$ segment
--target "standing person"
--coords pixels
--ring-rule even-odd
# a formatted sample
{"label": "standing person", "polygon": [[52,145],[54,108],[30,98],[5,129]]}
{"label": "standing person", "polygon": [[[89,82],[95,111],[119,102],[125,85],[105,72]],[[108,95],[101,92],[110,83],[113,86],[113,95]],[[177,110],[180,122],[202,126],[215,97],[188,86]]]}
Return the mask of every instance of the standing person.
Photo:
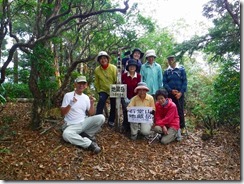
{"label": "standing person", "polygon": [[[114,65],[110,63],[110,56],[104,51],[100,51],[102,52],[99,52],[97,57],[97,61],[100,65],[95,69],[94,73],[95,77],[94,84],[96,91],[99,95],[99,98],[96,111],[96,114],[103,114],[103,110],[106,103],[106,101],[110,94],[110,85],[112,84],[116,84],[117,78],[117,67]],[[116,110],[116,99],[114,98],[110,98],[110,113],[108,121],[108,123],[110,127],[114,127],[115,118]]]}
{"label": "standing person", "polygon": [[[128,107],[133,107],[137,106],[144,107],[152,107],[154,111],[155,109],[155,105],[153,97],[146,92],[150,91],[145,82],[139,82],[137,86],[134,91],[137,95],[133,97],[128,105]],[[131,138],[132,140],[136,140],[139,133],[147,137],[148,136],[152,133],[151,132],[152,123],[130,123],[131,134]]]}
{"label": "standing person", "polygon": [[122,60],[122,72],[123,74],[126,70],[126,65],[129,59],[130,59],[131,51],[129,50],[130,51],[126,51],[124,54],[124,56]]}
{"label": "standing person", "polygon": [[[91,96],[89,97],[82,92],[87,88],[87,82],[85,76],[81,76],[76,79],[74,84],[75,86],[75,90],[71,92],[66,93],[64,96],[61,107],[61,113],[64,117],[64,123],[62,127],[63,133],[62,135],[64,140],[80,147],[85,148],[94,152],[95,153],[99,153],[102,149],[95,143],[95,134],[100,130],[102,125],[105,121],[104,115],[95,115],[95,109],[94,105],[95,99]],[[87,112],[90,117],[85,117]]]}
{"label": "standing person", "polygon": [[128,121],[127,113],[127,109],[126,108],[130,101],[132,97],[133,97],[136,95],[135,91],[134,91],[137,86],[140,81],[141,83],[141,75],[135,71],[138,69],[138,65],[136,61],[134,59],[130,59],[126,67],[126,72],[122,74],[122,82],[123,84],[127,84],[127,98],[123,98],[122,100],[123,118],[123,128],[125,132],[129,132],[130,130],[130,124]]}
{"label": "standing person", "polygon": [[146,57],[145,55],[147,62],[142,65],[140,73],[142,77],[142,81],[146,83],[149,89],[149,91],[148,93],[154,97],[155,96],[155,92],[162,87],[162,82],[163,78],[162,69],[160,65],[155,61],[156,55],[154,50],[148,50],[146,53]]}
{"label": "standing person", "polygon": [[181,133],[185,134],[185,127],[184,108],[184,93],[186,92],[187,88],[187,78],[185,70],[183,66],[179,66],[176,62],[175,60],[175,56],[172,55],[167,58],[168,60],[169,67],[164,71],[163,78],[163,83],[164,87],[168,92],[169,93],[168,97],[171,98],[176,105],[177,107],[180,119],[180,125]]}
{"label": "standing person", "polygon": [[135,48],[130,55],[130,58],[122,59],[122,62],[124,66],[125,69],[128,63],[129,59],[134,59],[137,63],[138,66],[136,70],[137,74],[138,72],[139,74],[141,69],[142,63],[141,59],[143,58],[144,54],[141,50],[142,49],[136,48]]}
{"label": "standing person", "polygon": [[173,99],[168,98],[168,94],[167,90],[163,89],[159,89],[156,93],[155,95],[156,101],[155,107],[156,107],[154,119],[155,121],[155,125],[153,129],[156,132],[162,135],[160,142],[163,144],[167,144],[175,140],[177,136],[177,134],[179,127],[179,117],[177,108],[175,104],[172,100]]}

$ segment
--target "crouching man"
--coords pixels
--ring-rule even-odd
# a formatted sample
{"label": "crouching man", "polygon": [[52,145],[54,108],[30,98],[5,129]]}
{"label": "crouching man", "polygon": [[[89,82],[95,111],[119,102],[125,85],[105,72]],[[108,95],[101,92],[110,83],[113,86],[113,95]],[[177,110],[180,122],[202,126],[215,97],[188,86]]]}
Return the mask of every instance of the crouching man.
{"label": "crouching man", "polygon": [[[101,148],[97,144],[95,141],[95,135],[101,128],[101,127],[105,121],[105,117],[101,114],[99,115],[95,115],[95,106],[94,108],[95,99],[91,96],[89,97],[82,92],[87,88],[87,81],[85,76],[81,76],[76,79],[74,84],[75,90],[71,92],[66,93],[64,96],[61,107],[61,113],[64,117],[64,124],[62,127],[63,132],[62,136],[65,141],[77,146],[84,148],[91,151],[96,154],[100,152]],[[87,113],[88,115],[90,117],[87,117]]]}

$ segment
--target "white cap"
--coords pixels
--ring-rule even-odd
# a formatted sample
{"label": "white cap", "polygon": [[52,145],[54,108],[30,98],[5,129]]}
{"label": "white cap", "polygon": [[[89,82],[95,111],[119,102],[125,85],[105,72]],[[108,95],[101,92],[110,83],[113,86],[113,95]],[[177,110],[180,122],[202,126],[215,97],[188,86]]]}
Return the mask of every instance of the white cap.
{"label": "white cap", "polygon": [[107,54],[108,53],[104,51],[100,51],[97,56],[96,59],[99,63],[99,60],[98,60],[100,56],[106,56],[109,60],[110,58],[111,57]]}

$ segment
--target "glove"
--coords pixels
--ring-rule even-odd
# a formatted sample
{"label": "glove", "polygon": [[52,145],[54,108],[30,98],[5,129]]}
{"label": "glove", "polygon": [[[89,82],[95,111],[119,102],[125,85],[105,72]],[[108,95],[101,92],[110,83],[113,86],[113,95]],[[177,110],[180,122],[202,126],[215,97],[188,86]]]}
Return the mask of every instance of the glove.
{"label": "glove", "polygon": [[74,98],[72,101],[71,99],[69,104],[71,107],[76,103],[77,99]]}

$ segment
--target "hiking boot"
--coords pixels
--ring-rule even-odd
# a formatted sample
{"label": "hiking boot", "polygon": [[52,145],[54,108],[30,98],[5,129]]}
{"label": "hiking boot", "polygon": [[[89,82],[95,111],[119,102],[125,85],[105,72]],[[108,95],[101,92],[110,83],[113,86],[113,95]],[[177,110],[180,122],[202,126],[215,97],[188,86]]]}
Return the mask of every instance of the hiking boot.
{"label": "hiking boot", "polygon": [[137,134],[133,135],[132,134],[130,138],[132,139],[130,140],[136,140],[137,138]]}
{"label": "hiking boot", "polygon": [[145,135],[145,139],[149,140],[153,140],[151,139],[155,138],[155,136],[159,133],[153,132],[155,131],[150,131],[149,135]]}
{"label": "hiking boot", "polygon": [[91,141],[96,142],[96,140],[95,136],[92,137],[87,134],[88,133],[83,132],[81,133],[80,134],[81,137],[86,137],[90,139]]}
{"label": "hiking boot", "polygon": [[187,135],[185,134],[187,133],[185,128],[182,128],[181,130],[181,134],[183,135]]}
{"label": "hiking boot", "polygon": [[98,143],[92,142],[88,148],[88,150],[92,151],[93,153],[98,154],[101,150],[101,148],[96,144]]}
{"label": "hiking boot", "polygon": [[181,129],[178,129],[176,139],[177,141],[181,141],[182,139],[181,133]]}
{"label": "hiking boot", "polygon": [[130,127],[124,126],[122,126],[122,133],[126,133],[124,134],[129,133],[130,133]]}

